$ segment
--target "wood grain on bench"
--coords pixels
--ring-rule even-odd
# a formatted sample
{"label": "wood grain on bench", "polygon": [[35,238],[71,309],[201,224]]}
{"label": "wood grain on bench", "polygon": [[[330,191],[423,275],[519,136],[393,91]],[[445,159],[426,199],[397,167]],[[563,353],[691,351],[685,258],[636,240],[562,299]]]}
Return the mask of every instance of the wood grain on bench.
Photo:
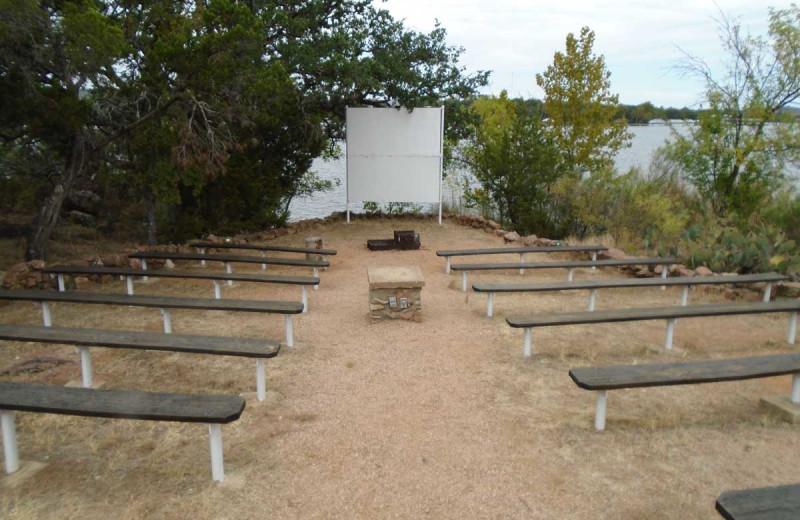
{"label": "wood grain on bench", "polygon": [[257,312],[287,314],[297,314],[302,312],[303,304],[299,302],[248,300],[222,300],[218,299],[141,295],[127,295],[107,293],[77,292],[79,291],[62,292],[33,290],[0,290],[0,300],[10,300],[60,302],[114,305],[123,305],[164,308]]}
{"label": "wood grain on bench", "polygon": [[170,278],[193,279],[229,280],[244,282],[269,283],[295,285],[316,285],[320,283],[320,279],[316,277],[299,276],[268,275],[244,273],[228,273],[216,271],[179,271],[170,269],[148,270],[144,271],[140,269],[98,266],[53,266],[42,269],[43,272],[51,274],[78,275],[144,276]]}
{"label": "wood grain on bench", "polygon": [[687,285],[711,285],[745,283],[776,282],[787,280],[787,276],[776,273],[764,273],[730,276],[712,276],[676,277],[664,279],[656,278],[623,278],[617,279],[583,280],[568,282],[547,282],[508,284],[492,283],[476,283],[471,286],[475,292],[487,292],[491,293],[506,292],[538,292],[587,289],[638,287],[682,286]]}
{"label": "wood grain on bench", "polygon": [[22,325],[0,325],[0,339],[11,341],[27,341],[43,343],[130,349],[166,351],[220,355],[254,358],[271,358],[276,356],[280,349],[280,342],[268,339],[252,338],[219,337],[181,334],[170,334],[136,331],[81,329],[61,327],[49,327]]}
{"label": "wood grain on bench", "polygon": [[800,353],[704,361],[687,363],[666,363],[573,368],[569,372],[570,377],[581,388],[594,391],[646,387],[707,383],[769,377],[800,373]]}
{"label": "wood grain on bench", "polygon": [[557,252],[591,252],[608,251],[607,247],[599,245],[584,245],[580,246],[539,246],[521,247],[499,248],[476,249],[456,250],[442,250],[436,252],[437,256],[445,257],[452,256],[486,255],[491,254],[515,254],[534,253]]}
{"label": "wood grain on bench", "polygon": [[796,520],[800,518],[800,484],[793,484],[771,487],[750,489],[724,492],[718,498],[716,502],[716,509],[725,520]]}
{"label": "wood grain on bench", "polygon": [[188,244],[192,247],[207,249],[236,249],[260,251],[269,251],[327,255],[337,255],[337,251],[332,249],[318,249],[301,247],[283,246],[273,245],[269,246],[263,245],[216,243],[196,242]]}
{"label": "wood grain on bench", "polygon": [[800,308],[800,300],[785,300],[781,301],[736,303],[709,304],[686,306],[602,310],[591,312],[578,312],[520,315],[509,316],[506,321],[511,327],[523,328],[613,322],[667,319],[729,315],[755,314],[777,312],[797,312]]}
{"label": "wood grain on bench", "polygon": [[147,259],[194,260],[216,261],[227,263],[251,263],[290,266],[309,267],[316,268],[329,267],[330,263],[327,261],[287,258],[265,257],[253,255],[236,255],[214,254],[190,253],[140,252],[128,254],[128,258]]}
{"label": "wood grain on bench", "polygon": [[0,410],[7,410],[96,417],[207,423],[214,424],[226,424],[238,419],[245,407],[245,400],[238,396],[216,395],[202,395],[74,388],[2,381],[0,385]]}

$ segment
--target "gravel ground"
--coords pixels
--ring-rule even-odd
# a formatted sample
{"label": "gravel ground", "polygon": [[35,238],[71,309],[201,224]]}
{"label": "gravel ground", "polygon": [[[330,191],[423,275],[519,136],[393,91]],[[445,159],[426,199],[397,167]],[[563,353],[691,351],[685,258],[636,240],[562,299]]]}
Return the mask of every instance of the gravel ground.
{"label": "gravel ground", "polygon": [[[485,296],[460,292],[458,275],[447,276],[435,249],[499,247],[503,241],[477,230],[431,221],[377,221],[331,224],[280,239],[280,243],[300,245],[304,236],[321,235],[338,253],[322,276],[320,291],[310,291],[310,313],[295,319],[295,347],[266,362],[270,396],[264,404],[249,401],[241,420],[223,428],[227,480],[219,486],[210,481],[205,427],[193,425],[16,414],[21,457],[48,463],[44,470],[12,487],[7,477],[0,487],[0,512],[4,518],[438,518],[592,518],[603,519],[716,518],[713,501],[724,490],[800,482],[798,427],[774,420],[759,407],[759,397],[789,392],[790,378],[610,392],[606,432],[593,431],[594,394],[576,388],[566,373],[575,366],[694,360],[786,352],[786,316],[758,316],[680,320],[676,330],[674,353],[663,353],[664,322],[640,322],[534,330],[532,358],[522,358],[522,332],[505,325],[506,314],[579,310],[586,305],[587,291],[496,296],[494,319],[485,317]],[[94,349],[95,373],[110,388],[209,393],[252,392],[255,384],[251,359]],[[367,267],[417,265],[427,280],[422,293],[424,320],[420,323],[396,320],[372,323],[368,315]],[[0,355],[0,378],[61,384],[80,375],[76,356],[70,347],[6,343]],[[237,336],[283,338],[282,317],[177,310],[172,316],[175,332]],[[55,325],[160,331],[157,309],[53,305]],[[681,289],[600,290],[599,309],[676,304]],[[370,252],[365,246],[367,238],[389,238],[394,228],[421,231],[422,251]],[[163,280],[137,285],[137,293],[212,296],[209,281]],[[240,283],[226,292],[226,298],[298,300],[298,288]],[[564,280],[564,270],[542,270],[520,277],[516,272],[469,275],[473,281]],[[39,323],[39,312],[29,304],[4,305],[0,320],[7,323]],[[725,292],[696,290],[691,302],[725,301]],[[620,276],[619,271],[577,271],[576,278]],[[20,363],[41,361],[40,371],[20,371]],[[123,291],[121,281],[94,290]],[[470,258],[496,262],[517,257]],[[278,274],[301,273],[287,269],[272,269]]]}

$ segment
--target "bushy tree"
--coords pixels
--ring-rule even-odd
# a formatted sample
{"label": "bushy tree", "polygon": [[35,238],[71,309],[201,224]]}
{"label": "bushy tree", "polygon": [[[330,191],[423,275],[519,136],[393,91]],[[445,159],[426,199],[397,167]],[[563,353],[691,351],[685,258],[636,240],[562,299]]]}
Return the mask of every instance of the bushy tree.
{"label": "bushy tree", "polygon": [[614,120],[619,108],[618,95],[610,93],[610,74],[605,65],[604,57],[593,54],[595,35],[588,27],[583,27],[578,38],[572,33],[567,34],[565,52],[555,52],[553,62],[544,73],[536,75],[537,84],[544,90],[544,110],[548,118],[547,127],[553,134],[557,145],[564,157],[566,167],[576,173],[598,171],[613,164],[613,158],[621,148],[629,146],[631,136],[627,130],[627,121],[623,118]]}
{"label": "bushy tree", "polygon": [[800,97],[800,9],[794,4],[785,10],[771,9],[767,37],[752,36],[743,29],[740,21],[723,14],[720,21],[720,37],[728,59],[725,74],[717,77],[702,59],[688,54],[679,68],[683,73],[700,77],[706,82],[705,100],[709,109],[701,114],[697,125],[690,128],[686,135],[676,132],[668,149],[670,155],[718,217],[734,216],[743,223],[784,180],[784,171],[787,161],[797,161],[800,150],[800,126],[798,119],[783,109]]}
{"label": "bushy tree", "polygon": [[555,229],[550,213],[550,187],[564,172],[562,159],[551,135],[546,131],[539,110],[529,112],[526,104],[510,100],[504,90],[499,97],[481,98],[473,103],[471,109],[480,119],[473,141],[463,149],[463,156],[481,187],[477,188],[466,187],[467,203],[474,205],[489,205],[496,210],[501,221],[524,233],[534,232],[551,235]]}

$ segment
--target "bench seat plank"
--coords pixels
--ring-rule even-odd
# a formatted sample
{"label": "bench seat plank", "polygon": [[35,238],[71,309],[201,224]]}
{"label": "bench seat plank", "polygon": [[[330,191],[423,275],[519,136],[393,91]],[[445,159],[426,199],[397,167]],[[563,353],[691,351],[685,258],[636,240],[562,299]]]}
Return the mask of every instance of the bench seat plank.
{"label": "bench seat plank", "polygon": [[574,368],[569,371],[570,378],[581,388],[594,391],[619,389],[706,383],[769,377],[800,373],[800,353],[785,354],[685,363],[665,363]]}
{"label": "bench seat plank", "polygon": [[190,253],[140,252],[128,254],[128,258],[149,259],[194,260],[217,261],[227,263],[249,263],[304,267],[321,268],[330,266],[329,261],[322,261],[302,259],[287,258],[265,257],[253,255],[236,255],[214,254]]}
{"label": "bench seat plank", "polygon": [[238,419],[245,407],[245,400],[240,396],[217,395],[201,395],[74,388],[2,381],[0,385],[0,410],[49,413],[79,416],[219,424],[226,424]]}
{"label": "bench seat plank", "polygon": [[789,485],[723,492],[716,501],[716,509],[725,520],[795,520],[800,518],[800,484]]}
{"label": "bench seat plank", "polygon": [[508,316],[507,322],[512,328],[525,328],[609,322],[635,321],[728,315],[756,314],[774,312],[796,312],[800,310],[800,300],[785,300],[781,301],[734,303],[645,308],[619,309],[602,310],[589,312],[575,312]]}
{"label": "bench seat plank", "polygon": [[231,273],[208,271],[178,271],[170,269],[154,270],[148,270],[144,271],[140,269],[97,266],[52,266],[41,270],[49,274],[80,275],[142,276],[189,279],[227,280],[245,282],[270,283],[294,285],[318,285],[320,281],[319,277],[270,275],[243,273]]}
{"label": "bench seat plank", "polygon": [[114,330],[80,329],[61,327],[51,327],[20,325],[5,325],[0,325],[0,339],[10,341],[26,341],[55,344],[66,344],[78,346],[87,346],[180,352],[191,353],[225,355],[253,358],[271,358],[278,355],[280,348],[280,342],[268,339],[221,337],[178,334],[166,334],[150,332]]}
{"label": "bench seat plank", "polygon": [[0,300],[10,300],[60,302],[117,305],[125,305],[160,308],[176,308],[187,309],[256,312],[287,314],[300,314],[303,309],[303,304],[299,302],[248,300],[229,300],[141,295],[127,295],[107,293],[81,292],[76,291],[64,292],[33,290],[0,290]]}
{"label": "bench seat plank", "polygon": [[337,251],[332,249],[318,249],[301,247],[283,246],[271,245],[273,246],[246,244],[239,244],[195,242],[188,244],[192,247],[207,249],[236,249],[260,251],[270,251],[296,253],[314,254],[323,255],[337,255]]}
{"label": "bench seat plank", "polygon": [[472,285],[474,292],[500,293],[505,292],[539,292],[567,290],[638,287],[648,287],[698,285],[710,285],[744,283],[777,282],[788,280],[787,276],[776,273],[765,273],[731,276],[707,276],[662,278],[630,278],[591,280],[583,280],[567,282],[548,282],[509,284],[491,283],[476,283]]}
{"label": "bench seat plank", "polygon": [[539,246],[521,247],[499,248],[476,249],[460,250],[445,250],[437,251],[436,254],[441,257],[454,256],[484,255],[493,254],[513,254],[559,252],[589,252],[608,251],[607,247],[599,245],[583,245],[581,246]]}
{"label": "bench seat plank", "polygon": [[577,261],[545,262],[488,263],[480,264],[455,264],[451,265],[451,269],[455,271],[501,270],[510,269],[531,269],[554,268],[609,267],[615,266],[638,265],[651,265],[674,264],[678,262],[673,258],[643,258],[641,259],[617,260]]}

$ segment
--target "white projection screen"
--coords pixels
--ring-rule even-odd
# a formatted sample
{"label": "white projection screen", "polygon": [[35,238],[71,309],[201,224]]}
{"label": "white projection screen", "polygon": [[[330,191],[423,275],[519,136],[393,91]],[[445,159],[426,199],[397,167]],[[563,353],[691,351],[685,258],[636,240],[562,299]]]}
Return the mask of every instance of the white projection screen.
{"label": "white projection screen", "polygon": [[441,214],[444,107],[414,108],[412,112],[405,108],[357,108],[347,107],[346,116],[347,202],[369,202],[439,203]]}

